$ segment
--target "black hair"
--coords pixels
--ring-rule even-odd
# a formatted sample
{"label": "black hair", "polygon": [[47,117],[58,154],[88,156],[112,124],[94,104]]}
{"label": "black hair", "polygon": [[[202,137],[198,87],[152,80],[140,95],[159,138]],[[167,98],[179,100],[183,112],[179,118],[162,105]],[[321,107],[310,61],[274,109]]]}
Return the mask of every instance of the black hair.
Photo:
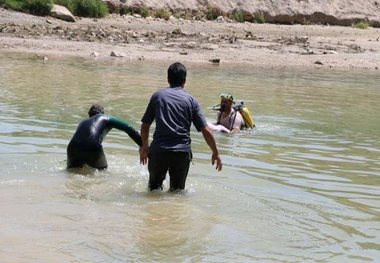
{"label": "black hair", "polygon": [[171,87],[174,87],[183,86],[186,80],[186,76],[187,74],[186,67],[181,63],[178,62],[171,64],[168,69],[168,81]]}
{"label": "black hair", "polygon": [[92,105],[88,112],[89,117],[91,117],[99,113],[100,113],[104,114],[105,110],[104,112],[104,107],[98,104],[93,104],[95,105]]}

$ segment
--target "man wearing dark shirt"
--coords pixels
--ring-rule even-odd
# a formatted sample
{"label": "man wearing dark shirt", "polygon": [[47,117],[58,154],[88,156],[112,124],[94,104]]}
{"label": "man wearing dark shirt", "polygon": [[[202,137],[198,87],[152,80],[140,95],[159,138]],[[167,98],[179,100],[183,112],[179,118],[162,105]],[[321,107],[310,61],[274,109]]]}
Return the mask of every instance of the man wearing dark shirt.
{"label": "man wearing dark shirt", "polygon": [[[140,162],[145,165],[149,159],[148,165],[149,175],[149,190],[162,189],[162,184],[168,171],[170,178],[170,191],[179,190],[184,189],[190,163],[192,157],[191,147],[190,129],[192,122],[197,130],[201,132],[206,142],[212,151],[212,164],[216,163],[216,168],[219,172],[222,168],[222,164],[212,132],[208,126],[197,101],[189,94],[183,90],[186,80],[186,69],[184,65],[178,62],[171,65],[168,70],[168,80],[170,87],[161,90],[153,94],[142,119],[141,131],[142,145],[140,149]],[[152,143],[148,146],[149,129],[153,121],[157,121]]]}
{"label": "man wearing dark shirt", "polygon": [[104,115],[104,108],[99,105],[93,105],[88,112],[89,117],[80,123],[76,131],[67,148],[67,168],[76,168],[81,167],[85,164],[98,169],[104,169],[108,167],[105,155],[103,151],[102,142],[104,138],[111,129],[114,128],[124,131],[140,146],[142,145],[139,133],[131,126],[127,123],[120,120],[114,117]]}

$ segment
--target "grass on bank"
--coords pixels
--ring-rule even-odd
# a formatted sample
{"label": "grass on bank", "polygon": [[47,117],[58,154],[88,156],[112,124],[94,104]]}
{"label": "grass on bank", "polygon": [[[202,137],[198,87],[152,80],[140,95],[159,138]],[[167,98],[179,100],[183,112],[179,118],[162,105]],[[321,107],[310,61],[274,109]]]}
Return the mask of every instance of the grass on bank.
{"label": "grass on bank", "polygon": [[53,4],[52,0],[0,0],[0,5],[6,8],[8,8],[17,11],[30,13],[34,15],[38,15],[42,16],[47,15],[49,14]]}
{"label": "grass on bank", "polygon": [[96,18],[104,17],[108,14],[108,10],[107,6],[103,1],[99,0],[52,0],[54,4],[65,6],[72,14],[76,16],[87,17],[98,17]]}
{"label": "grass on bank", "polygon": [[169,19],[172,14],[169,10],[160,8],[162,9],[150,10],[148,7],[144,6],[129,6],[125,5],[117,11],[121,15],[125,15],[127,14],[132,15],[136,14],[140,15],[145,18],[149,16],[155,17],[156,18],[160,18],[165,20],[169,20]]}
{"label": "grass on bank", "polygon": [[41,16],[49,15],[53,4],[56,4],[64,6],[71,12],[76,16],[89,17],[105,17],[108,13],[108,9],[106,4],[100,0],[0,0],[0,5],[6,8],[11,9],[17,11],[28,13]]}
{"label": "grass on bank", "polygon": [[233,13],[232,11],[231,17],[236,21],[240,23],[241,23],[245,22],[244,17],[244,16],[243,12],[239,11],[234,11]]}
{"label": "grass on bank", "polygon": [[145,18],[151,15],[151,12],[148,7],[144,6],[142,6],[134,7],[125,5],[118,10],[118,11],[120,15],[124,15],[129,14],[131,15],[136,14],[140,15]]}
{"label": "grass on bank", "polygon": [[370,22],[363,20],[365,21],[360,21],[354,24],[353,25],[354,28],[365,29],[366,29],[371,26]]}
{"label": "grass on bank", "polygon": [[255,12],[254,18],[256,23],[261,24],[265,23],[266,22],[264,13],[262,12],[257,12],[256,14]]}

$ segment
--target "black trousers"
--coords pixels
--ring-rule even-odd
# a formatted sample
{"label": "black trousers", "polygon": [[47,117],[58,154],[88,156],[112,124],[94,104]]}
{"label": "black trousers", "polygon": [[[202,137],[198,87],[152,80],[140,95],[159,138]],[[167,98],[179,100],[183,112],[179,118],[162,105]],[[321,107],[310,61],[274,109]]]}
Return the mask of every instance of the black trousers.
{"label": "black trousers", "polygon": [[149,184],[149,190],[162,189],[162,184],[166,177],[166,173],[169,172],[170,180],[170,191],[180,190],[185,189],[185,185],[188,172],[192,156],[191,152],[162,152],[158,153],[150,153],[148,156]]}

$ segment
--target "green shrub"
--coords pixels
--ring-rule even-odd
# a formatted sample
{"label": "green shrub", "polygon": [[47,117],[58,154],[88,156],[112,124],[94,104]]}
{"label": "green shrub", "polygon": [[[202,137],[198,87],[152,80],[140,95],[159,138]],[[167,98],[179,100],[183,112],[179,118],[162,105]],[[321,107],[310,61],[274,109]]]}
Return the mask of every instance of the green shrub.
{"label": "green shrub", "polygon": [[171,14],[168,10],[164,9],[158,9],[154,11],[153,16],[157,18],[166,19],[164,20],[169,20]]}
{"label": "green shrub", "polygon": [[5,7],[16,11],[26,12],[31,14],[44,16],[49,14],[53,4],[52,0],[1,0],[1,4]]}
{"label": "green shrub", "polygon": [[261,12],[257,12],[256,14],[255,12],[254,18],[256,23],[262,24],[265,23],[265,17],[263,13]]}
{"label": "green shrub", "polygon": [[108,13],[108,9],[105,3],[100,0],[74,0],[75,7],[74,14],[78,16],[89,17],[103,17],[107,15]]}
{"label": "green shrub", "polygon": [[145,18],[149,16],[150,16],[150,12],[149,8],[144,6],[145,7],[140,7],[137,11],[136,13],[141,15],[141,16]]}
{"label": "green shrub", "polygon": [[188,10],[181,10],[177,11],[172,15],[178,19],[180,18],[188,20],[192,19],[193,15],[192,11]]}
{"label": "green shrub", "polygon": [[52,0],[29,0],[25,1],[27,2],[29,12],[34,15],[44,16],[49,15],[53,4]]}
{"label": "green shrub", "polygon": [[119,14],[122,15],[131,14],[130,8],[126,5],[124,6],[122,6],[119,10]]}
{"label": "green shrub", "polygon": [[48,15],[52,7],[53,3],[58,4],[64,6],[75,15],[79,16],[90,17],[105,17],[108,13],[108,9],[105,3],[100,0],[0,0],[0,4],[5,7],[13,10],[18,11],[27,12],[36,15]]}
{"label": "green shrub", "polygon": [[353,23],[353,27],[361,29],[366,29],[370,26],[372,26],[369,24],[371,23],[365,20],[362,21],[360,21],[354,24]]}
{"label": "green shrub", "polygon": [[0,3],[3,6],[10,9],[17,11],[27,12],[26,3],[25,1],[21,0],[1,0]]}
{"label": "green shrub", "polygon": [[76,5],[75,0],[54,0],[54,2],[55,4],[63,6],[67,8],[70,12],[74,14],[75,13]]}
{"label": "green shrub", "polygon": [[150,12],[149,8],[145,6],[141,6],[133,7],[125,5],[121,9],[120,7],[119,14],[122,15],[129,14],[133,15],[134,14],[138,14],[145,18],[149,16],[151,12]]}
{"label": "green shrub", "polygon": [[232,14],[232,18],[236,21],[242,23],[245,21],[244,18],[244,13],[241,11],[234,11]]}
{"label": "green shrub", "polygon": [[138,14],[145,18],[149,16],[150,15],[150,11],[148,7],[144,6],[140,6],[142,7],[136,7],[130,8],[132,12],[132,14]]}

